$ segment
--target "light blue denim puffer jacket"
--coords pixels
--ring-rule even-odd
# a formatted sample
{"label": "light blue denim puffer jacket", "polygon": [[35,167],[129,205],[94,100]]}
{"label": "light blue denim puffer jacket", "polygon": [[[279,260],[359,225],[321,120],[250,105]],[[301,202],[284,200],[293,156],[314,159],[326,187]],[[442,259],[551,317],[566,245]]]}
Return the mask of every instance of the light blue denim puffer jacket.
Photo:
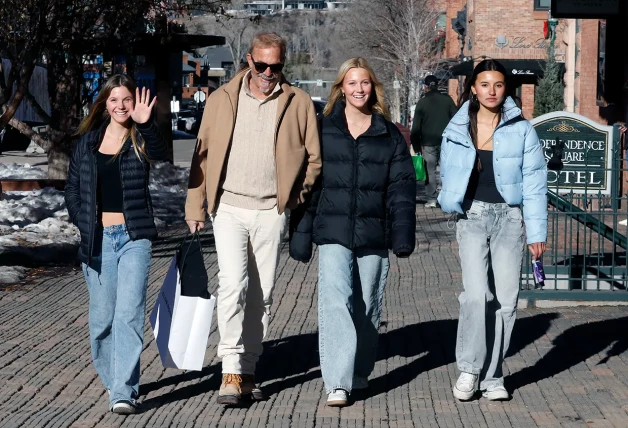
{"label": "light blue denim puffer jacket", "polygon": [[[501,121],[495,131],[493,138],[493,164],[497,189],[506,203],[513,206],[522,204],[527,243],[547,242],[547,167],[541,144],[533,126],[521,116],[521,111],[510,96],[505,102]],[[440,172],[442,189],[437,200],[445,213],[464,213],[461,205],[465,195],[472,170],[475,166],[476,151],[468,131],[468,114],[469,102],[467,101],[450,121],[443,134],[440,163]]]}

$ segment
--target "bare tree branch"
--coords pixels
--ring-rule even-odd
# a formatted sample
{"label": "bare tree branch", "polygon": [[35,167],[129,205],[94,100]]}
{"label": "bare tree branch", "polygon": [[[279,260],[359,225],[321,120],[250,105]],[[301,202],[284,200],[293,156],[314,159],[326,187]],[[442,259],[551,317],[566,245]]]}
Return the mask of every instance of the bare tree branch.
{"label": "bare tree branch", "polygon": [[14,117],[10,119],[9,124],[27,137],[33,141],[39,146],[46,151],[50,150],[54,142],[44,138],[39,134],[35,132],[32,128],[23,122]]}
{"label": "bare tree branch", "polygon": [[22,69],[17,89],[9,105],[2,113],[0,117],[0,130],[4,128],[8,122],[12,119],[25,94],[28,90],[29,84],[35,65],[34,60],[32,63],[28,64]]}
{"label": "bare tree branch", "polygon": [[40,105],[30,91],[23,96],[26,100],[33,108],[43,123],[47,125],[51,125],[52,119],[48,114]]}

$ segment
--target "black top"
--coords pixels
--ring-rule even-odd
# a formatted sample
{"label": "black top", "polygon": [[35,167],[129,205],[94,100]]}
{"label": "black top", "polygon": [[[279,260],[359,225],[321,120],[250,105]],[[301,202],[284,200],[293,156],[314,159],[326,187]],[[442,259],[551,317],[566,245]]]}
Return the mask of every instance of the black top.
{"label": "black top", "polygon": [[97,201],[100,212],[114,212],[119,213],[123,212],[122,189],[120,171],[120,158],[112,154],[104,154],[98,151],[96,156],[97,162]]}
{"label": "black top", "polygon": [[505,203],[505,202],[496,187],[493,165],[493,151],[477,150],[477,155],[480,161],[480,168],[473,168],[465,196],[465,199],[476,200],[489,203]]}

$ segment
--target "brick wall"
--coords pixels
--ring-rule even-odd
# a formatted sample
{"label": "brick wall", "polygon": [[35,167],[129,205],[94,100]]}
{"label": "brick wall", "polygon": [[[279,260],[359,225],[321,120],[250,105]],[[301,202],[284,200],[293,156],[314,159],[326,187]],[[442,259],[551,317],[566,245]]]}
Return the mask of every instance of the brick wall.
{"label": "brick wall", "polygon": [[[491,0],[474,0],[474,12],[470,19],[473,19],[474,31],[471,35],[472,39],[472,55],[476,58],[484,55],[496,59],[546,59],[548,42],[543,37],[543,24],[547,16],[546,12],[536,13],[533,8],[534,0],[513,0],[498,2]],[[504,45],[498,46],[496,40],[498,36],[505,36]],[[562,46],[557,46],[557,50],[562,50]],[[559,36],[556,40],[562,40]]]}
{"label": "brick wall", "polygon": [[522,114],[525,118],[529,120],[533,119],[534,103],[535,89],[535,85],[531,84],[524,84],[521,88]]}
{"label": "brick wall", "polygon": [[577,51],[576,70],[577,74],[575,80],[575,96],[577,101],[576,112],[603,124],[608,123],[600,115],[599,107],[597,103],[598,50],[599,20],[580,20],[579,29],[576,36],[576,47]]}

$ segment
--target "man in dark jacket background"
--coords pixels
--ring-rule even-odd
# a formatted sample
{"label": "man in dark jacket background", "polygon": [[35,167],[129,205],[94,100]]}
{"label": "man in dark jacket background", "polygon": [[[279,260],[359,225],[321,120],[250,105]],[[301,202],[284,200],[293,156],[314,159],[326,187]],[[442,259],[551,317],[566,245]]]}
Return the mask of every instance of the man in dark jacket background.
{"label": "man in dark jacket background", "polygon": [[437,191],[439,179],[435,169],[439,163],[442,133],[450,120],[455,114],[457,109],[451,97],[438,92],[438,78],[429,74],[424,81],[426,94],[416,105],[411,132],[411,142],[415,152],[422,154],[426,163],[427,175],[426,188],[427,202],[424,207],[433,208],[437,207]]}

